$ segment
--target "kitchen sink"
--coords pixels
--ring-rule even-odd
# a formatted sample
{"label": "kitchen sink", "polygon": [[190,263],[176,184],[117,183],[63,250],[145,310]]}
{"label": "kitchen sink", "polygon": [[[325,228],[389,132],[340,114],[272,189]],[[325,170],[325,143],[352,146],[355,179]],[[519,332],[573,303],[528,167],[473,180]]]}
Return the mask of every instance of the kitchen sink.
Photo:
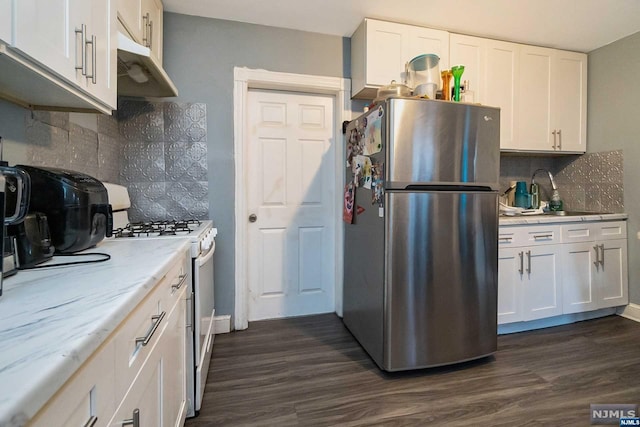
{"label": "kitchen sink", "polygon": [[601,212],[597,212],[577,211],[548,211],[550,212],[545,212],[544,215],[570,216],[576,216],[597,215],[603,215],[608,213]]}

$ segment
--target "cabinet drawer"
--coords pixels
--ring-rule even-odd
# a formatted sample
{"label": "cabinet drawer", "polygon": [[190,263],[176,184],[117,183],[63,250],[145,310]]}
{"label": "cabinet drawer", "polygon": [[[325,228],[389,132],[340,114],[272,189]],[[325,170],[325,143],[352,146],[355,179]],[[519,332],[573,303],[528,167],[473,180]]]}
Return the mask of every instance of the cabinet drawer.
{"label": "cabinet drawer", "polygon": [[116,398],[121,398],[127,390],[151,351],[156,344],[159,337],[167,324],[167,317],[179,299],[177,290],[185,288],[188,284],[189,275],[185,261],[186,257],[173,265],[169,271],[160,281],[156,287],[124,322],[122,328],[116,333],[115,342]]}
{"label": "cabinet drawer", "polygon": [[499,247],[511,247],[530,246],[561,243],[561,235],[560,226],[556,225],[536,225],[534,226],[500,227],[499,232],[498,241]]}
{"label": "cabinet drawer", "polygon": [[604,221],[602,222],[587,222],[562,225],[562,239],[564,243],[571,243],[586,242],[600,240],[607,240],[627,238],[625,221]]}
{"label": "cabinet drawer", "polygon": [[98,350],[96,354],[85,363],[38,413],[28,426],[32,427],[73,426],[93,425],[95,427],[105,426],[115,410],[115,398],[113,369],[114,351],[115,347],[113,341],[109,341],[105,346]]}

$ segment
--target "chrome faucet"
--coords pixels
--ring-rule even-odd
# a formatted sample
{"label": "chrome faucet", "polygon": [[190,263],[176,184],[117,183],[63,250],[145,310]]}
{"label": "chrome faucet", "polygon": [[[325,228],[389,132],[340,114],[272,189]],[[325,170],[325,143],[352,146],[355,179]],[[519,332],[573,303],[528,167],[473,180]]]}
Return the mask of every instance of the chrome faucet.
{"label": "chrome faucet", "polygon": [[553,176],[550,171],[543,169],[537,169],[533,174],[531,180],[531,185],[535,184],[535,177],[537,173],[541,171],[547,173],[554,191],[558,189]]}

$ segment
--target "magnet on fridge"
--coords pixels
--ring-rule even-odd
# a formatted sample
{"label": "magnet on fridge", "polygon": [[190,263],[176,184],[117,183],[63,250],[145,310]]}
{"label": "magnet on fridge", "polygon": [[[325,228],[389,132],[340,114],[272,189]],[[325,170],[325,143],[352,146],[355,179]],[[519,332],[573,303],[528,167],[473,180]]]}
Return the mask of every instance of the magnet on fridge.
{"label": "magnet on fridge", "polygon": [[380,206],[378,212],[378,216],[381,218],[385,217],[384,216],[384,207]]}

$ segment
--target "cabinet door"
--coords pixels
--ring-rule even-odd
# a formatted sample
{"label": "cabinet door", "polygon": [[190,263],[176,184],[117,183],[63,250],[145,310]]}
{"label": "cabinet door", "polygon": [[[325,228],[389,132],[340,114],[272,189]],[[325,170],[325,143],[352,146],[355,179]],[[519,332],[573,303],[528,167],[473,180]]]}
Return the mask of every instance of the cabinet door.
{"label": "cabinet door", "polygon": [[371,20],[367,20],[366,25],[366,75],[365,84],[381,86],[387,85],[393,80],[399,83],[403,82],[404,69],[406,60],[404,56],[404,46],[408,36],[408,26],[389,22]]}
{"label": "cabinet door", "polygon": [[409,26],[406,42],[406,50],[404,54],[403,62],[407,62],[419,55],[424,54],[435,54],[440,57],[439,66],[440,70],[444,70],[449,68],[449,32],[420,27]]}
{"label": "cabinet door", "polygon": [[[91,25],[89,29],[89,36],[96,36],[95,68],[95,79],[87,79],[88,89],[99,100],[115,110],[117,106],[117,28],[115,24],[114,17],[116,13],[116,0],[91,0],[92,10],[92,16]],[[89,68],[93,70],[93,61]]]}
{"label": "cabinet door", "polygon": [[[15,35],[14,46],[25,54],[42,64],[54,72],[70,80],[76,80],[76,49],[81,43],[81,38],[73,31],[85,22],[73,22],[72,15],[78,16],[88,8],[80,2],[76,3],[72,0],[53,0],[47,1],[27,0],[14,1],[15,13]],[[77,5],[78,9],[71,9]]]}
{"label": "cabinet door", "polygon": [[523,292],[523,320],[533,320],[562,314],[562,295],[560,263],[560,245],[539,246],[523,248],[524,252],[525,276]]}
{"label": "cabinet door", "polygon": [[518,111],[518,149],[545,151],[554,151],[557,144],[552,133],[554,130],[552,120],[552,98],[553,90],[552,67],[554,51],[550,49],[531,46],[521,45],[520,50],[518,89],[519,94]]}
{"label": "cabinet door", "polygon": [[[483,82],[486,77],[484,73],[486,56],[486,39],[456,34],[450,34],[450,63],[453,65],[464,65],[465,69],[461,80],[468,81],[471,89],[474,93],[475,98],[475,102],[491,105],[486,103],[484,97],[484,93]],[[448,69],[441,66],[441,70]]]}
{"label": "cabinet door", "polygon": [[[162,414],[163,408],[163,392],[161,387],[163,374],[163,360],[159,351],[154,351],[147,361],[134,381],[108,425],[111,427],[122,427],[123,421],[135,419],[134,411],[139,411],[139,426],[156,426],[161,427]],[[135,425],[132,422],[128,425]]]}
{"label": "cabinet door", "polygon": [[183,288],[180,298],[169,317],[166,329],[163,334],[159,350],[164,352],[164,363],[167,368],[164,373],[162,386],[164,403],[163,408],[163,418],[165,426],[175,426],[183,424],[186,414],[186,366],[185,353],[186,337],[185,333],[186,329],[186,305],[185,294],[186,288]]}
{"label": "cabinet door", "polygon": [[563,151],[571,151],[586,152],[586,124],[587,102],[587,54],[564,51],[556,51],[556,56],[554,64],[554,76],[555,80],[554,87],[554,127],[558,134],[558,150]]}
{"label": "cabinet door", "polygon": [[595,242],[582,242],[582,243],[563,244],[562,264],[563,288],[563,313],[566,314],[594,310],[600,308],[600,303],[598,285],[598,271],[596,268],[595,261],[597,257]]}
{"label": "cabinet door", "polygon": [[161,1],[157,0],[142,0],[142,14],[144,23],[143,24],[143,39],[147,39],[145,45],[151,49],[152,56],[156,58],[161,65],[162,63],[162,43],[163,21],[163,7]]}
{"label": "cabinet door", "polygon": [[601,241],[597,243],[602,247],[600,255],[601,259],[599,274],[600,298],[600,308],[620,306],[628,304],[628,281],[627,258],[627,239],[620,239],[618,240]]}
{"label": "cabinet door", "polygon": [[142,0],[117,0],[117,15],[120,21],[131,36],[136,42],[141,43],[142,41],[143,28],[142,15]]}
{"label": "cabinet door", "polygon": [[498,251],[498,310],[497,319],[500,324],[522,321],[522,298],[523,276],[523,252],[522,248],[505,248]]}
{"label": "cabinet door", "polygon": [[485,67],[483,75],[483,90],[479,101],[483,104],[500,108],[500,149],[512,149],[517,148],[517,127],[518,121],[517,108],[519,96],[517,89],[519,70],[519,45],[512,43],[490,40],[486,40],[486,54]]}
{"label": "cabinet door", "polygon": [[11,34],[12,28],[12,0],[0,0],[0,41],[10,44],[13,42]]}

